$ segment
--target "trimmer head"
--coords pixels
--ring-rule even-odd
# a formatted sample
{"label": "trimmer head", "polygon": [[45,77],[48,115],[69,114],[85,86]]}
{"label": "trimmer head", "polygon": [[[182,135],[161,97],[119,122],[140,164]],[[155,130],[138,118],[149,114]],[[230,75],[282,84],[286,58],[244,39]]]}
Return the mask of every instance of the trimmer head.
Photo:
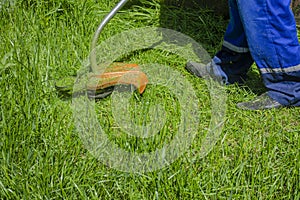
{"label": "trimmer head", "polygon": [[[66,95],[70,95],[76,93],[81,93],[87,91],[87,93],[90,98],[99,99],[106,97],[112,93],[116,85],[129,86],[134,86],[138,91],[141,95],[145,89],[148,82],[147,76],[142,72],[137,64],[114,63],[105,69],[104,73],[99,74],[95,73],[89,73],[88,76],[87,82],[84,88],[72,88],[76,80],[76,77],[67,77],[63,79],[56,82],[56,88],[61,94]],[[96,59],[96,53],[95,51],[98,38],[100,34],[105,26],[117,13],[127,2],[129,0],[120,0],[120,1],[103,20],[96,31],[92,41],[91,48],[90,61],[91,69],[96,69],[98,65]]]}
{"label": "trimmer head", "polygon": [[85,88],[76,88],[77,90],[76,92],[73,87],[76,80],[76,76],[68,77],[64,78],[59,81],[57,81],[55,87],[62,95],[66,96],[71,95],[75,93],[81,93],[87,91],[88,97],[95,99],[99,99],[104,98],[110,95],[114,90],[115,86],[124,86],[125,90],[133,87],[134,86],[141,95],[145,90],[146,86],[148,83],[148,79],[145,73],[142,72],[137,64],[113,63],[111,66],[107,67],[103,73],[99,74],[93,73],[89,73]]}

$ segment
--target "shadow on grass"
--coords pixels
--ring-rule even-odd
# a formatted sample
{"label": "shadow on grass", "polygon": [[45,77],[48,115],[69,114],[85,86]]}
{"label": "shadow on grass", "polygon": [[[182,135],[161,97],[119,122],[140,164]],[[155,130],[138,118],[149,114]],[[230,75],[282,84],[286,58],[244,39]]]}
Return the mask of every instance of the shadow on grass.
{"label": "shadow on grass", "polygon": [[184,34],[192,38],[197,42],[212,56],[216,53],[217,50],[221,47],[223,35],[225,31],[227,24],[228,19],[222,16],[216,15],[213,10],[206,9],[201,7],[200,5],[194,4],[194,6],[180,6],[180,7],[164,4],[166,3],[160,3],[160,26],[164,28],[175,30]]}
{"label": "shadow on grass", "polygon": [[228,22],[228,17],[226,14],[222,15],[216,13],[213,9],[205,8],[199,4],[195,3],[191,4],[184,1],[186,5],[179,5],[172,3],[166,3],[162,0],[157,3],[148,3],[141,0],[132,0],[127,3],[124,7],[125,10],[129,10],[135,6],[140,6],[144,8],[153,8],[155,6],[159,7],[160,16],[159,17],[159,26],[163,28],[171,29],[177,31],[190,37],[200,44],[209,52],[211,56],[215,54],[217,50],[221,47],[222,41],[223,36]]}
{"label": "shadow on grass", "polygon": [[267,90],[264,86],[262,79],[256,67],[252,66],[247,75],[248,75],[248,78],[243,86],[243,87],[245,90],[250,92],[251,93],[255,93],[253,94],[259,95],[267,91]]}

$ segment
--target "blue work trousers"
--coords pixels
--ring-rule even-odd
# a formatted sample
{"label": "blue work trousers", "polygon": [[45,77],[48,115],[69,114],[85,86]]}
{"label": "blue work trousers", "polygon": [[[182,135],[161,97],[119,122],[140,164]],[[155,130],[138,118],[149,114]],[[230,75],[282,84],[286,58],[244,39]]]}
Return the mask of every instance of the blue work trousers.
{"label": "blue work trousers", "polygon": [[265,86],[268,90],[268,95],[283,105],[290,106],[300,106],[300,47],[297,35],[297,31],[294,16],[290,8],[290,0],[229,0],[230,16],[230,20],[224,38],[223,47],[216,55],[221,61],[220,66],[227,75],[230,83],[239,82],[246,78],[246,74],[254,61],[259,69]]}

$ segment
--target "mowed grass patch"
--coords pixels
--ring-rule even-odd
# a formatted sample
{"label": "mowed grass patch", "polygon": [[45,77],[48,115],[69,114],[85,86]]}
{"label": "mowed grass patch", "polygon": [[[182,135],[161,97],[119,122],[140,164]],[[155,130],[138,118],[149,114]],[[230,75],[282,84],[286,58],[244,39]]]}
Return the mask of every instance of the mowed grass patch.
{"label": "mowed grass patch", "polygon": [[[128,57],[120,58],[122,61],[143,64],[154,62],[169,66],[184,76],[192,85],[199,100],[199,117],[201,121],[198,128],[197,137],[192,146],[184,155],[164,169],[144,174],[126,173],[109,168],[87,151],[78,134],[72,117],[71,100],[61,99],[55,89],[55,81],[63,77],[75,74],[89,55],[90,43],[95,30],[101,20],[118,1],[97,1],[50,0],[46,1],[17,1],[13,4],[3,4],[0,9],[0,81],[1,85],[0,130],[1,134],[0,147],[0,199],[7,199],[299,199],[300,165],[299,108],[252,112],[239,110],[234,106],[237,102],[249,100],[264,90],[260,82],[258,73],[254,65],[250,75],[251,79],[245,87],[231,86],[226,89],[228,97],[226,119],[221,137],[213,149],[206,157],[202,158],[197,155],[201,148],[201,141],[208,128],[211,115],[209,91],[204,81],[189,74],[184,70],[185,60],[177,55],[156,51],[138,51]],[[227,21],[214,15],[210,11],[198,9],[167,8],[158,1],[151,2],[141,1],[127,5],[108,25],[99,39],[99,43],[122,31],[145,26],[160,26],[177,30],[194,38],[203,45],[211,55],[220,47],[222,34],[226,26]],[[176,131],[180,111],[175,97],[167,89],[150,85],[143,96],[132,97],[131,104],[136,105],[137,112],[132,109],[132,115],[141,113],[146,114],[147,110],[143,103],[148,102],[153,105],[160,101],[166,108],[168,122],[166,130],[163,134],[163,141],[171,140]],[[128,150],[136,144],[137,139],[124,135],[119,139],[111,109],[111,97],[95,103],[99,122],[111,137],[120,146]],[[139,140],[137,151],[147,151],[162,146],[158,137],[153,140]],[[155,94],[157,98],[151,98]]]}

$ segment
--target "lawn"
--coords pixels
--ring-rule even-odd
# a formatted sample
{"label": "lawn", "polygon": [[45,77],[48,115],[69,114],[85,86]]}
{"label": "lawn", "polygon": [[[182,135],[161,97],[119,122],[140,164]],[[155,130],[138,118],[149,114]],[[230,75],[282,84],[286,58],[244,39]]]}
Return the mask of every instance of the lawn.
{"label": "lawn", "polygon": [[[244,111],[236,108],[236,103],[251,99],[264,91],[257,68],[253,66],[249,73],[249,79],[244,86],[231,85],[225,89],[227,99],[221,106],[227,110],[222,125],[222,131],[211,151],[204,155],[202,151],[202,143],[206,135],[217,127],[210,125],[213,114],[209,87],[204,80],[194,77],[184,70],[186,59],[178,54],[158,49],[137,50],[120,58],[116,61],[141,64],[155,63],[159,66],[168,66],[172,71],[190,84],[195,92],[198,123],[193,128],[195,136],[188,148],[176,159],[159,169],[143,172],[132,170],[120,170],[116,167],[111,167],[88,149],[86,141],[81,136],[73,115],[74,111],[74,101],[70,98],[62,97],[55,88],[56,81],[68,76],[75,75],[87,62],[93,35],[100,22],[118,1],[114,0],[85,0],[81,1],[69,0],[21,0],[0,2],[0,80],[1,86],[0,129],[1,133],[0,146],[0,199],[300,199],[300,108],[260,111]],[[142,96],[136,93],[129,97],[129,113],[134,123],[142,125],[159,116],[161,120],[159,134],[147,138],[143,138],[127,135],[122,127],[123,113],[116,115],[122,105],[118,100],[117,94],[96,102],[91,101],[96,114],[96,120],[109,139],[127,152],[150,152],[161,148],[175,138],[185,110],[181,109],[180,94],[173,94],[169,87],[149,84]],[[212,56],[222,44],[222,36],[226,27],[227,19],[217,16],[211,11],[198,8],[175,8],[167,7],[158,1],[135,0],[128,3],[105,28],[99,39],[99,43],[123,32],[144,27],[161,27],[175,30],[194,39]],[[124,166],[125,160],[117,164]],[[151,110],[157,104],[157,110]],[[123,46],[119,44],[116,49]]]}

